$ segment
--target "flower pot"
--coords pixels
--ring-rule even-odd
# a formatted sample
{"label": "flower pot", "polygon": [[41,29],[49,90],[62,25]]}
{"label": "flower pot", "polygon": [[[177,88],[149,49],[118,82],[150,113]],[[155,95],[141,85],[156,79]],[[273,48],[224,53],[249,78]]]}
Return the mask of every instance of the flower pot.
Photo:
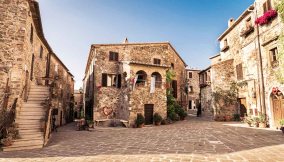
{"label": "flower pot", "polygon": [[284,127],[281,127],[280,129],[284,135]]}
{"label": "flower pot", "polygon": [[160,126],[161,125],[161,121],[159,122],[155,122],[156,127],[157,126]]}
{"label": "flower pot", "polygon": [[144,124],[141,124],[136,127],[140,128],[143,128]]}
{"label": "flower pot", "polygon": [[266,123],[259,123],[259,127],[262,128],[266,128]]}

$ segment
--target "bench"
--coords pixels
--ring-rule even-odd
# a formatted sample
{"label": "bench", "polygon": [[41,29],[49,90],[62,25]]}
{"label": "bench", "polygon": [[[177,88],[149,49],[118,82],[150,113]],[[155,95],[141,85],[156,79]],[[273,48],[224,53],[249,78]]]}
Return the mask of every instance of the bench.
{"label": "bench", "polygon": [[98,126],[100,122],[104,122],[110,120],[108,119],[99,119],[95,120],[95,122],[96,126]]}
{"label": "bench", "polygon": [[123,125],[127,128],[129,127],[129,121],[124,120],[120,120],[120,123],[121,121]]}

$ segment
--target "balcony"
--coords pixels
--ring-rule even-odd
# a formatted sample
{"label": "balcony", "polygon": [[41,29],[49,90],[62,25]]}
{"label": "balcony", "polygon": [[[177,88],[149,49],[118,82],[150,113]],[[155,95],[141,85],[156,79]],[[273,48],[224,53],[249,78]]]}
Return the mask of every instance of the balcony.
{"label": "balcony", "polygon": [[251,33],[254,31],[254,27],[250,25],[250,26],[245,27],[241,32],[240,35],[242,37],[246,37]]}
{"label": "balcony", "polygon": [[221,52],[226,52],[229,48],[229,46],[228,45],[224,46],[221,50]]}

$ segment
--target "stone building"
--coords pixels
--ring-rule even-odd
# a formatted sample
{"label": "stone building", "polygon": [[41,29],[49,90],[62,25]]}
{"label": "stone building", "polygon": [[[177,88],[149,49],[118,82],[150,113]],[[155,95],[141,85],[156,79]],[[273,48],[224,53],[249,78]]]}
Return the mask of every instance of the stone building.
{"label": "stone building", "polygon": [[[44,36],[41,21],[39,6],[38,2],[33,0],[0,0],[0,41],[1,39],[0,49],[0,109],[8,109],[12,108],[16,109],[16,115],[15,120],[19,127],[19,133],[22,139],[16,140],[12,146],[3,150],[16,150],[42,147],[44,143],[46,143],[49,136],[50,117],[51,113],[45,109],[46,107],[42,104],[48,101],[52,104],[51,108],[59,108],[59,114],[56,118],[59,126],[72,118],[68,115],[72,110],[72,101],[74,82],[73,76],[66,67],[52,50]],[[46,127],[41,127],[41,121],[46,122]],[[46,129],[41,132],[41,128]],[[58,95],[59,91],[62,94]]]}
{"label": "stone building", "polygon": [[[278,67],[277,61],[278,45],[277,46],[279,36],[283,30],[283,25],[275,10],[275,5],[278,1],[270,0],[256,0],[254,4],[247,8],[236,20],[230,19],[228,23],[228,29],[222,33],[218,39],[220,43],[221,50],[219,54],[211,58],[212,91],[216,92],[218,88],[226,89],[228,90],[235,82],[238,87],[238,103],[223,111],[221,113],[230,115],[236,113],[240,113],[242,117],[246,113],[256,116],[262,113],[267,115],[269,119],[269,125],[273,127],[277,126],[280,119],[284,117],[284,116],[280,114],[284,114],[283,101],[283,84],[280,84],[275,77],[275,71]],[[219,108],[214,106],[215,114],[220,113],[215,111]],[[278,92],[275,94],[275,89]],[[259,20],[265,20],[263,22]]]}
{"label": "stone building", "polygon": [[84,106],[83,101],[83,89],[79,89],[81,90],[75,90],[74,95],[74,106],[75,104],[74,111],[74,116],[75,118],[79,118],[81,116],[81,112],[85,110],[83,110],[83,104]]}
{"label": "stone building", "polygon": [[200,70],[192,69],[186,69],[188,85],[188,109],[196,110],[197,108],[197,103],[199,102],[200,96],[199,98],[200,93],[199,82],[199,74]]}
{"label": "stone building", "polygon": [[209,67],[199,72],[199,78],[200,96],[200,102],[203,113],[205,116],[209,116],[212,115],[213,111],[212,106],[212,97],[211,80],[211,71],[210,73],[211,67]]}
{"label": "stone building", "polygon": [[164,119],[167,115],[166,96],[166,90],[167,86],[166,81],[166,74],[167,70],[171,70],[175,72],[175,77],[172,83],[173,94],[179,103],[186,104],[185,83],[185,70],[186,64],[170,43],[166,42],[158,43],[128,43],[127,38],[124,43],[116,44],[92,44],[86,68],[84,81],[84,97],[86,116],[89,116],[95,120],[111,118],[122,119],[129,121],[133,124],[138,112],[145,116],[146,124],[153,124],[153,113],[158,112]]}

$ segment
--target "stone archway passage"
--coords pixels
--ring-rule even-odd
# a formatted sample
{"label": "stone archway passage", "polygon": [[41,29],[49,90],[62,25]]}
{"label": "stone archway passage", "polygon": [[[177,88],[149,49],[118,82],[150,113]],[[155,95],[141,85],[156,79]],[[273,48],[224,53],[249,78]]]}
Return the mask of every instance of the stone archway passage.
{"label": "stone archway passage", "polygon": [[283,93],[279,91],[279,92],[274,93],[276,94],[271,94],[272,102],[273,112],[274,122],[276,126],[279,126],[279,121],[282,119],[284,119],[284,98]]}

